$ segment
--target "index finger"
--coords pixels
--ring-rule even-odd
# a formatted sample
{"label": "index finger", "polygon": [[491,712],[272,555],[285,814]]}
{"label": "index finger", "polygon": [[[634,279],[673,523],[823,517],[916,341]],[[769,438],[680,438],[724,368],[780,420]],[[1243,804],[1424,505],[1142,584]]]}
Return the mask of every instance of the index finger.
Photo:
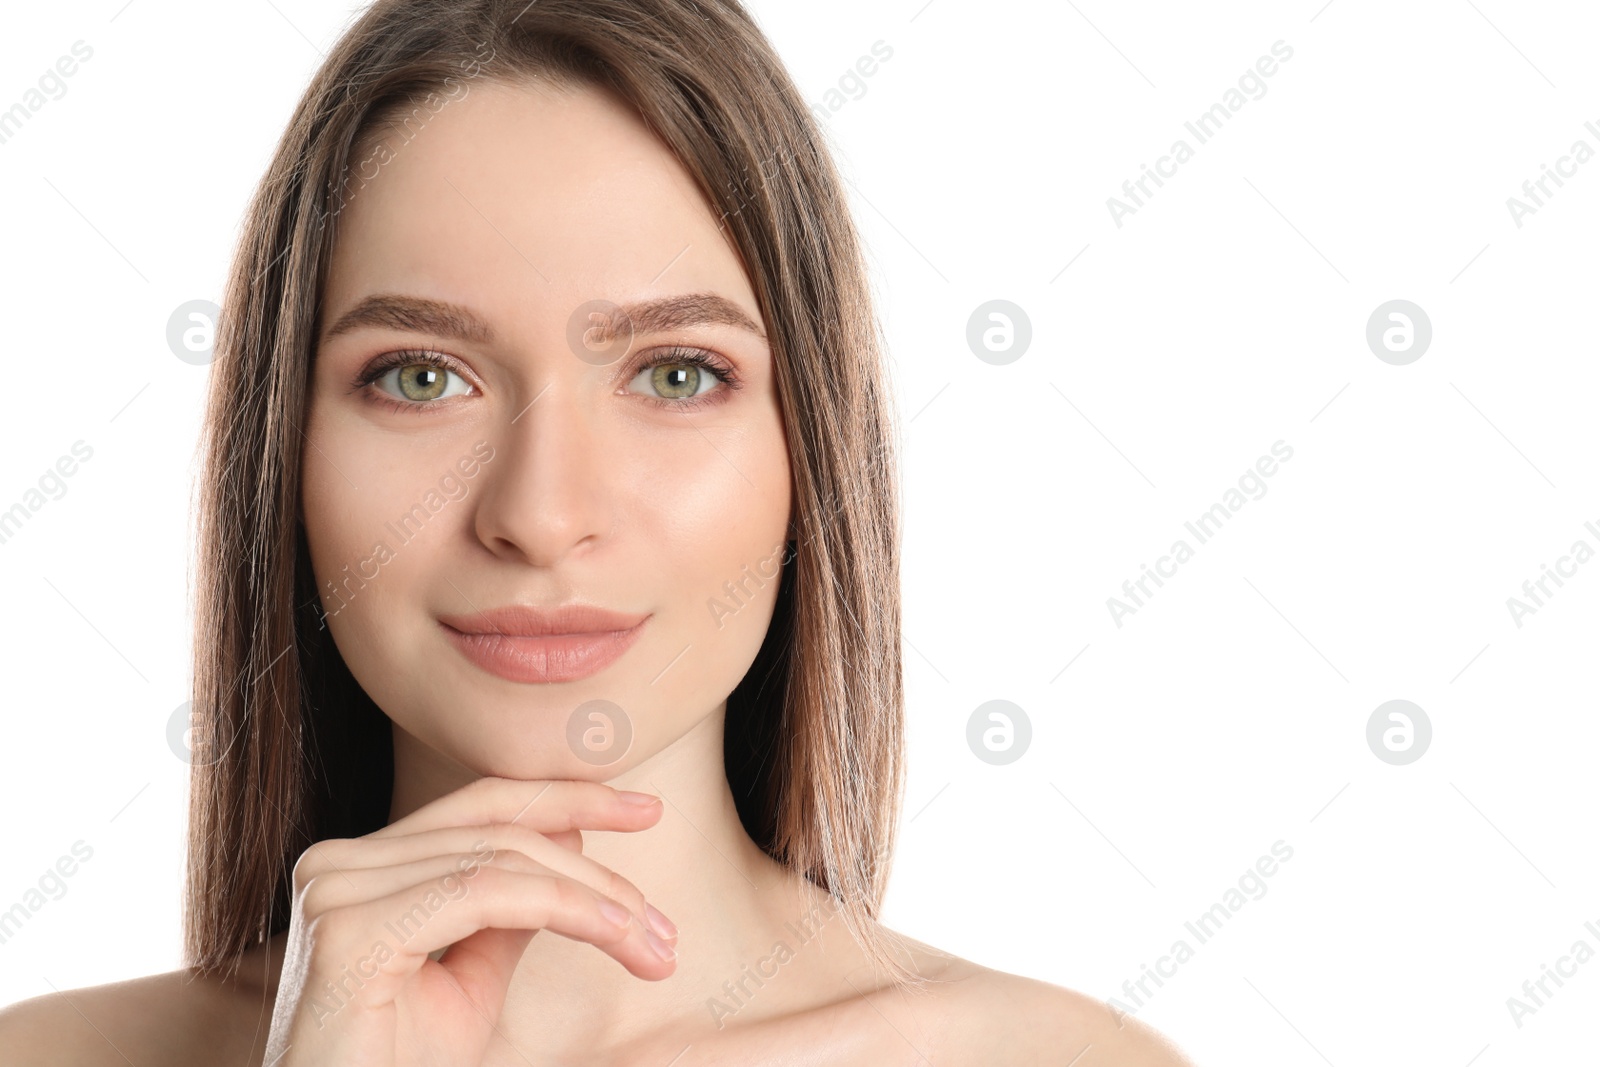
{"label": "index finger", "polygon": [[[624,791],[603,783],[572,780],[526,780],[484,776],[427,804],[399,820],[365,836],[390,837],[449,827],[513,822],[544,834],[584,829],[634,831],[653,825],[662,810],[658,797]],[[648,803],[631,803],[628,796],[648,798]]]}

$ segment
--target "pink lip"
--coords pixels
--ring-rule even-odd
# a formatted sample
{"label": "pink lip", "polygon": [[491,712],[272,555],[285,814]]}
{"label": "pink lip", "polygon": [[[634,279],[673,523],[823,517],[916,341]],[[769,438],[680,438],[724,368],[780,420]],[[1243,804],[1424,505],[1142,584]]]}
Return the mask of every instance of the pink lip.
{"label": "pink lip", "polygon": [[481,669],[511,681],[526,683],[555,683],[579,680],[600,672],[625,653],[639,635],[649,615],[625,615],[582,605],[572,605],[550,610],[518,606],[496,609],[473,616],[439,616],[443,631],[460,652]]}

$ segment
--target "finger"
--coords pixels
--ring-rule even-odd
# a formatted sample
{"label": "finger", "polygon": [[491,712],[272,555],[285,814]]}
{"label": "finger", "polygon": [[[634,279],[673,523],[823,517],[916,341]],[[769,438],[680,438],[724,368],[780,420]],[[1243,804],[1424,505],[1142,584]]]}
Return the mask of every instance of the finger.
{"label": "finger", "polygon": [[663,809],[658,797],[640,806],[624,800],[622,791],[603,783],[569,780],[529,780],[483,777],[429,803],[401,819],[370,834],[368,838],[392,837],[445,827],[497,823],[517,823],[545,834],[584,829],[636,831],[654,824]]}
{"label": "finger", "polygon": [[356,866],[333,868],[314,874],[298,888],[300,908],[307,919],[397,893],[409,887],[428,887],[443,900],[456,900],[470,891],[469,883],[486,865],[531,874],[557,875],[561,873],[513,849],[485,850],[481,852],[437,854],[390,865]]}
{"label": "finger", "polygon": [[470,860],[456,860],[468,852],[482,861],[504,854],[518,855],[543,865],[546,869],[580,881],[628,908],[642,922],[648,922],[645,896],[637,886],[617,872],[577,852],[559,846],[544,835],[517,824],[502,824],[482,826],[453,827],[379,840],[358,839],[321,842],[301,873],[311,882],[331,883],[333,890],[341,889],[337,872],[391,867],[387,891],[431,877],[444,877],[450,865],[475,866]]}
{"label": "finger", "polygon": [[482,929],[546,930],[572,940],[593,944],[638,977],[654,980],[668,976],[674,969],[674,960],[658,954],[644,928],[619,908],[620,924],[602,910],[606,898],[578,882],[560,876],[521,873],[495,867],[483,867],[473,879],[470,892],[453,901],[426,903],[432,885],[413,886],[386,896],[326,913],[316,919],[327,945],[317,969],[335,972],[347,962],[341,955],[369,953],[374,931],[384,931],[394,917],[425,909],[427,920],[413,927],[395,955],[406,957],[402,962],[379,964],[386,974],[421,965],[423,956],[463,940]]}

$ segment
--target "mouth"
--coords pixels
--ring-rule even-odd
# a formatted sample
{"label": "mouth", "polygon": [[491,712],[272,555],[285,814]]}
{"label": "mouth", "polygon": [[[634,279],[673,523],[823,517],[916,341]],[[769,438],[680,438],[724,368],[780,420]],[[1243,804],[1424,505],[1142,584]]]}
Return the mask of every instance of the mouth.
{"label": "mouth", "polygon": [[620,658],[637,640],[649,615],[628,616],[586,607],[569,607],[551,611],[516,607],[465,617],[442,616],[439,621],[444,635],[467,660],[486,672],[510,681],[528,684],[548,684],[576,681],[598,674]]}

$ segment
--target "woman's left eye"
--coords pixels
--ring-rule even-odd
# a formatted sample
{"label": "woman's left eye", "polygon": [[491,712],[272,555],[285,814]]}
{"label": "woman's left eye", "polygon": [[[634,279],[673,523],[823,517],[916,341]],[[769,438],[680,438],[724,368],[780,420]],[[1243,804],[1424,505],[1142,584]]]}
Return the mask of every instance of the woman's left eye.
{"label": "woman's left eye", "polygon": [[643,383],[646,389],[645,396],[663,406],[678,408],[693,408],[714,401],[706,396],[716,390],[720,382],[724,392],[738,388],[740,384],[735,376],[700,350],[679,348],[665,352],[640,369],[630,383]]}

